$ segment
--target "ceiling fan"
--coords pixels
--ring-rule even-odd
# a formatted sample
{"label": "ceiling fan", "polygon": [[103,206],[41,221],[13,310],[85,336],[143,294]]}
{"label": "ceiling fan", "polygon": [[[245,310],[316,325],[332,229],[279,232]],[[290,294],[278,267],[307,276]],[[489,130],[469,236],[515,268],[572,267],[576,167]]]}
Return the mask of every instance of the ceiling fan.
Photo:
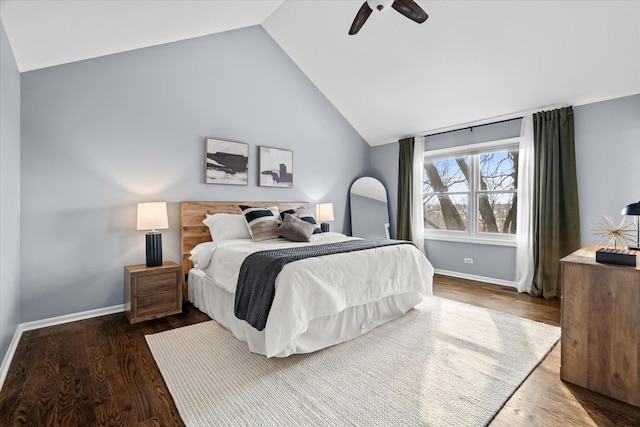
{"label": "ceiling fan", "polygon": [[374,10],[381,12],[391,7],[406,17],[418,23],[422,23],[426,21],[428,17],[428,14],[412,0],[366,0],[356,15],[349,31],[349,35],[356,35]]}

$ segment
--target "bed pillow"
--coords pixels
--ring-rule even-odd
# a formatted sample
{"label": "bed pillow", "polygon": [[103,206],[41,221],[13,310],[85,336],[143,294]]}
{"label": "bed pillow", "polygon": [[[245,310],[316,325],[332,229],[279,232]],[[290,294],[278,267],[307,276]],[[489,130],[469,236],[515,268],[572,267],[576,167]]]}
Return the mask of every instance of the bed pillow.
{"label": "bed pillow", "polygon": [[291,209],[283,211],[279,214],[284,220],[285,214],[290,214],[314,226],[313,234],[321,233],[321,229],[319,223],[318,225],[313,214],[304,208],[300,207],[293,210]]}
{"label": "bed pillow", "polygon": [[279,237],[278,231],[279,221],[279,212],[273,208],[260,208],[240,205],[246,224],[248,226],[251,236],[254,241],[261,241],[275,239]]}
{"label": "bed pillow", "polygon": [[214,242],[204,242],[195,246],[190,252],[190,259],[196,269],[203,269],[207,268],[210,263],[213,252],[217,244]]}
{"label": "bed pillow", "polygon": [[278,234],[282,237],[294,242],[308,242],[315,229],[314,225],[290,214],[285,214],[281,224],[278,229]]}
{"label": "bed pillow", "polygon": [[209,229],[213,241],[217,242],[234,239],[251,239],[251,235],[248,229],[243,215],[237,214],[218,213],[211,215],[207,215],[206,219],[202,221]]}

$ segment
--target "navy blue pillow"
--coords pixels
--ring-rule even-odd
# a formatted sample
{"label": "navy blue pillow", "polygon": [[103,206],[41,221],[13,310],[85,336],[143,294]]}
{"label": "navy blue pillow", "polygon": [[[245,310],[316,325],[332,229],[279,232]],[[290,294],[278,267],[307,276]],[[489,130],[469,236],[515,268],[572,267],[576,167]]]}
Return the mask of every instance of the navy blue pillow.
{"label": "navy blue pillow", "polygon": [[317,234],[322,232],[320,226],[316,221],[313,214],[305,209],[301,207],[294,210],[291,209],[280,212],[281,219],[284,219],[285,214],[290,214],[304,221],[314,225],[314,229],[313,234]]}

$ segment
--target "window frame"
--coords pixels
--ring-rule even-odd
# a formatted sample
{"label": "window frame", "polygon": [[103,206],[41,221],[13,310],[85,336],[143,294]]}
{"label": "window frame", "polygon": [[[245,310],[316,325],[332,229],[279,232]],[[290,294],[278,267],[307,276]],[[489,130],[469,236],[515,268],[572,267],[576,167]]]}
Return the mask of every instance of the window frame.
{"label": "window frame", "polygon": [[517,233],[511,234],[481,232],[477,231],[478,225],[478,198],[480,194],[503,193],[512,193],[519,197],[520,193],[520,187],[513,190],[479,190],[479,155],[485,153],[499,151],[506,151],[516,149],[520,152],[521,144],[521,137],[503,139],[433,150],[425,150],[423,156],[423,165],[427,160],[431,161],[466,156],[470,157],[471,180],[468,193],[454,192],[448,194],[455,195],[468,194],[467,231],[451,230],[437,230],[424,228],[424,239],[497,245],[504,246],[515,246],[517,241]]}

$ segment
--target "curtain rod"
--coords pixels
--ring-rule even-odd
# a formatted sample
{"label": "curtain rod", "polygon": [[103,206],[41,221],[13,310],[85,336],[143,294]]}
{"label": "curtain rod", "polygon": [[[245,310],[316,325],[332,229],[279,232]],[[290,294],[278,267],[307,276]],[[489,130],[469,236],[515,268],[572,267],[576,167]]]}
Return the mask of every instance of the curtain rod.
{"label": "curtain rod", "polygon": [[476,125],[471,125],[466,127],[460,128],[441,131],[441,132],[426,134],[423,136],[427,137],[445,134],[447,133],[461,131],[470,129],[472,132],[474,128],[476,128],[496,124],[508,122],[522,119],[522,116],[518,117],[515,117],[498,121],[488,123],[484,123]]}
{"label": "curtain rod", "polygon": [[507,121],[524,118],[523,117],[543,111],[551,110],[566,107],[570,104],[567,103],[562,103],[541,107],[535,109],[517,112],[512,113],[476,121],[461,124],[454,126],[445,127],[429,131],[425,131],[417,133],[411,136],[421,136],[426,137],[446,133],[451,131],[462,130]]}

